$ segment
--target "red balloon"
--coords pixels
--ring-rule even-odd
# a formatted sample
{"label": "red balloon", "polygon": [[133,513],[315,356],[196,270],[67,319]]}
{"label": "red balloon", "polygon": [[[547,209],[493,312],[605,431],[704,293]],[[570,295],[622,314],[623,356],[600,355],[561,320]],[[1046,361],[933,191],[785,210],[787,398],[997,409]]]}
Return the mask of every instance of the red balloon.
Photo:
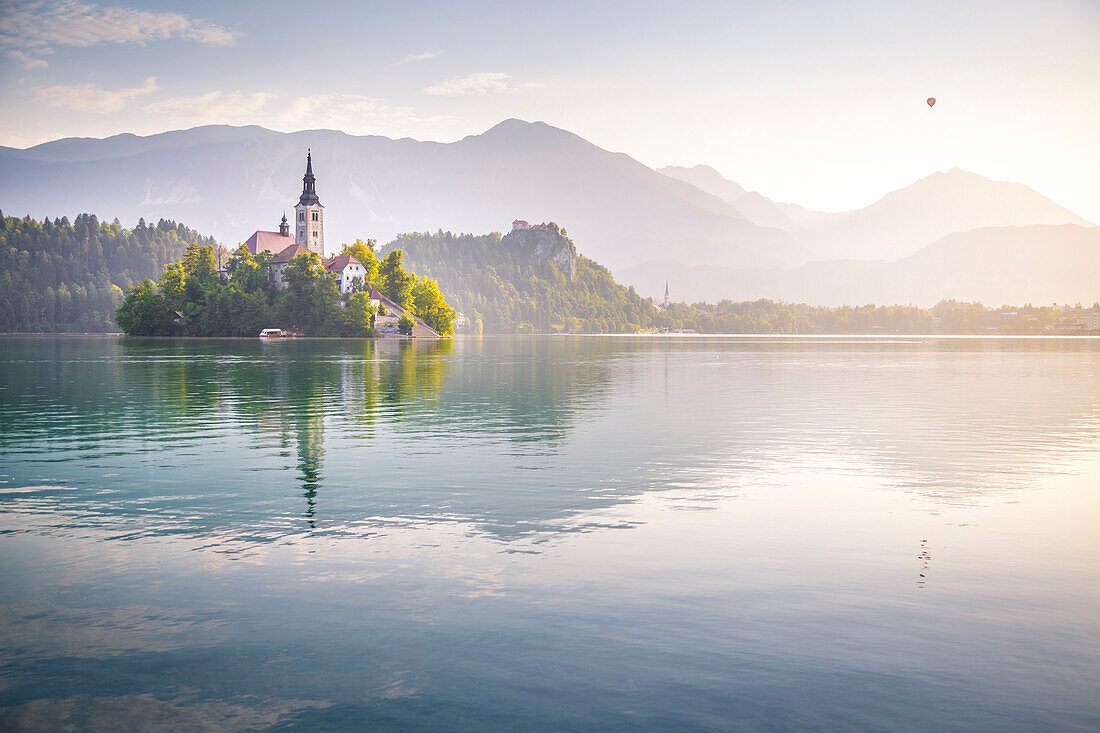
{"label": "red balloon", "polygon": [[930,108],[933,107],[936,102],[936,99],[931,97],[927,99],[927,103]]}

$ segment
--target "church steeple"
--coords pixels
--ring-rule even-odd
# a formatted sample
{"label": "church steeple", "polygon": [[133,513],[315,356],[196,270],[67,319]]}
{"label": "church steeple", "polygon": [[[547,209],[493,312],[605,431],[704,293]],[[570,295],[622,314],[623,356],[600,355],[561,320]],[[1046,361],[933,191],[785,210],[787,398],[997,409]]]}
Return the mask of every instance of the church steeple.
{"label": "church steeple", "polygon": [[279,228],[279,234],[285,237],[289,237],[289,225],[284,211]]}
{"label": "church steeple", "polygon": [[323,207],[320,203],[315,188],[315,178],[313,173],[311,151],[307,150],[307,163],[306,170],[303,180],[303,190],[299,201],[295,206],[296,217],[295,238],[295,243],[305,246],[318,254],[324,259],[325,253],[323,227]]}
{"label": "church steeple", "polygon": [[315,188],[315,178],[312,168],[311,151],[307,148],[307,165],[305,174],[303,178],[303,190],[300,199],[299,204],[304,205],[320,204]]}

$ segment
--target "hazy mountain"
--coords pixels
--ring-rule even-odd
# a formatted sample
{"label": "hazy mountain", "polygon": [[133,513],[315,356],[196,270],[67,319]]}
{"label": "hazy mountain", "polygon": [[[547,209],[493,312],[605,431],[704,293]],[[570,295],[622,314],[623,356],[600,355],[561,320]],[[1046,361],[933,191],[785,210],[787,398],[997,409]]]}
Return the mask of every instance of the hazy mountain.
{"label": "hazy mountain", "polygon": [[1090,226],[1088,222],[1022,184],[991,180],[975,173],[953,169],[946,173],[935,173],[904,188],[890,193],[866,208],[851,212],[835,226],[825,227],[813,241],[814,247],[823,253],[859,259],[894,259],[912,254],[925,245],[951,233],[986,227],[1071,224]]}
{"label": "hazy mountain", "polygon": [[890,193],[868,207],[843,213],[813,211],[797,205],[776,202],[756,192],[748,192],[706,165],[689,168],[669,167],[658,170],[665,175],[688,182],[722,199],[751,221],[759,225],[784,229],[826,259],[896,259],[913,253],[925,245],[951,233],[992,226],[1012,226],[1073,224],[1088,226],[1092,224],[1024,185],[991,180],[978,174],[955,169],[945,173],[935,173],[904,188]]}
{"label": "hazy mountain", "polygon": [[664,257],[734,268],[767,264],[792,265],[809,259],[807,251],[786,232],[753,225],[726,203],[696,187],[661,175],[623,154],[605,151],[573,134],[545,124],[508,120],[485,132],[448,144],[371,136],[353,136],[330,130],[279,133],[258,127],[209,126],[145,137],[121,135],[105,139],[64,139],[24,150],[0,149],[0,208],[9,215],[91,212],[129,224],[163,217],[184,221],[230,245],[245,240],[255,229],[275,229],[284,210],[291,210],[299,195],[307,145],[312,148],[319,195],[326,208],[326,245],[331,249],[358,236],[385,242],[400,232],[448,230],[459,232],[509,231],[512,220],[555,221],[566,228],[583,253],[614,269]]}
{"label": "hazy mountain", "polygon": [[909,256],[895,261],[864,261],[842,260],[812,262],[790,270],[763,269],[751,272],[654,262],[622,271],[623,279],[636,284],[643,295],[661,294],[668,279],[673,300],[701,300],[769,298],[820,305],[863,304],[909,304],[929,306],[943,299],[976,300],[988,305],[1065,302],[1091,303],[1100,298],[1100,228],[1067,224],[985,228],[951,234]]}
{"label": "hazy mountain", "polygon": [[840,220],[846,215],[811,210],[796,204],[776,202],[757,192],[749,192],[738,184],[723,177],[717,170],[705,165],[697,165],[692,167],[668,166],[657,169],[662,174],[689,183],[721,199],[732,206],[748,220],[761,226],[785,229],[800,236],[807,236],[803,230],[825,225],[831,220]]}

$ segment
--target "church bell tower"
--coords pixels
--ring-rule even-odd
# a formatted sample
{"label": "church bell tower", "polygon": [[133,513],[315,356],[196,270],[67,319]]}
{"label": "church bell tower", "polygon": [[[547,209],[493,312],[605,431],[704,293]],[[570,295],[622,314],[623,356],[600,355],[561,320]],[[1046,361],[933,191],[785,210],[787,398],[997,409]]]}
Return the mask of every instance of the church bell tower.
{"label": "church bell tower", "polygon": [[323,261],[325,257],[323,226],[323,207],[320,203],[315,188],[315,178],[312,168],[311,151],[307,150],[307,165],[305,174],[303,178],[303,190],[298,203],[295,207],[295,244],[305,245],[310,250],[317,253]]}

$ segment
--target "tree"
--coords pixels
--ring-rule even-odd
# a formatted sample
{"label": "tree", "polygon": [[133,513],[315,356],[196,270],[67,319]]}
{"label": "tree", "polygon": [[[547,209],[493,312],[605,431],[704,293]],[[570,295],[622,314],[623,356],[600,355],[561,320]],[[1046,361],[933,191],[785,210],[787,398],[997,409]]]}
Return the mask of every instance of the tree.
{"label": "tree", "polygon": [[346,306],[341,313],[342,329],[343,335],[358,337],[365,337],[374,335],[373,323],[375,314],[369,295],[363,292],[357,292],[348,297]]}
{"label": "tree", "polygon": [[354,256],[363,266],[365,270],[364,284],[368,285],[374,282],[378,275],[380,263],[375,251],[376,240],[368,238],[365,242],[361,239],[357,239],[352,245],[345,244],[342,249],[341,254]]}
{"label": "tree", "polygon": [[146,279],[141,284],[129,288],[127,296],[117,311],[115,317],[118,324],[127,335],[136,335],[161,336],[174,334],[177,329],[173,314],[162,295],[158,293],[151,280]]}
{"label": "tree", "polygon": [[287,287],[279,295],[278,311],[280,319],[283,323],[302,329],[307,335],[333,335],[338,328],[340,294],[334,277],[324,270],[317,253],[307,252],[296,257],[285,266],[282,275]]}
{"label": "tree", "polygon": [[385,256],[379,268],[377,287],[385,296],[406,310],[412,307],[411,296],[413,286],[415,282],[415,276],[408,273],[403,266],[403,250],[395,249]]}
{"label": "tree", "polygon": [[435,279],[425,278],[417,281],[412,290],[412,298],[416,314],[426,323],[442,335],[453,335],[456,310],[447,305]]}
{"label": "tree", "polygon": [[411,335],[416,325],[415,319],[405,312],[400,318],[398,322],[398,328],[401,333],[407,336]]}
{"label": "tree", "polygon": [[270,279],[270,264],[274,256],[271,252],[263,251],[256,255],[252,254],[246,246],[242,244],[229,258],[226,268],[230,276],[230,282],[240,287],[243,292],[249,293],[268,288]]}

